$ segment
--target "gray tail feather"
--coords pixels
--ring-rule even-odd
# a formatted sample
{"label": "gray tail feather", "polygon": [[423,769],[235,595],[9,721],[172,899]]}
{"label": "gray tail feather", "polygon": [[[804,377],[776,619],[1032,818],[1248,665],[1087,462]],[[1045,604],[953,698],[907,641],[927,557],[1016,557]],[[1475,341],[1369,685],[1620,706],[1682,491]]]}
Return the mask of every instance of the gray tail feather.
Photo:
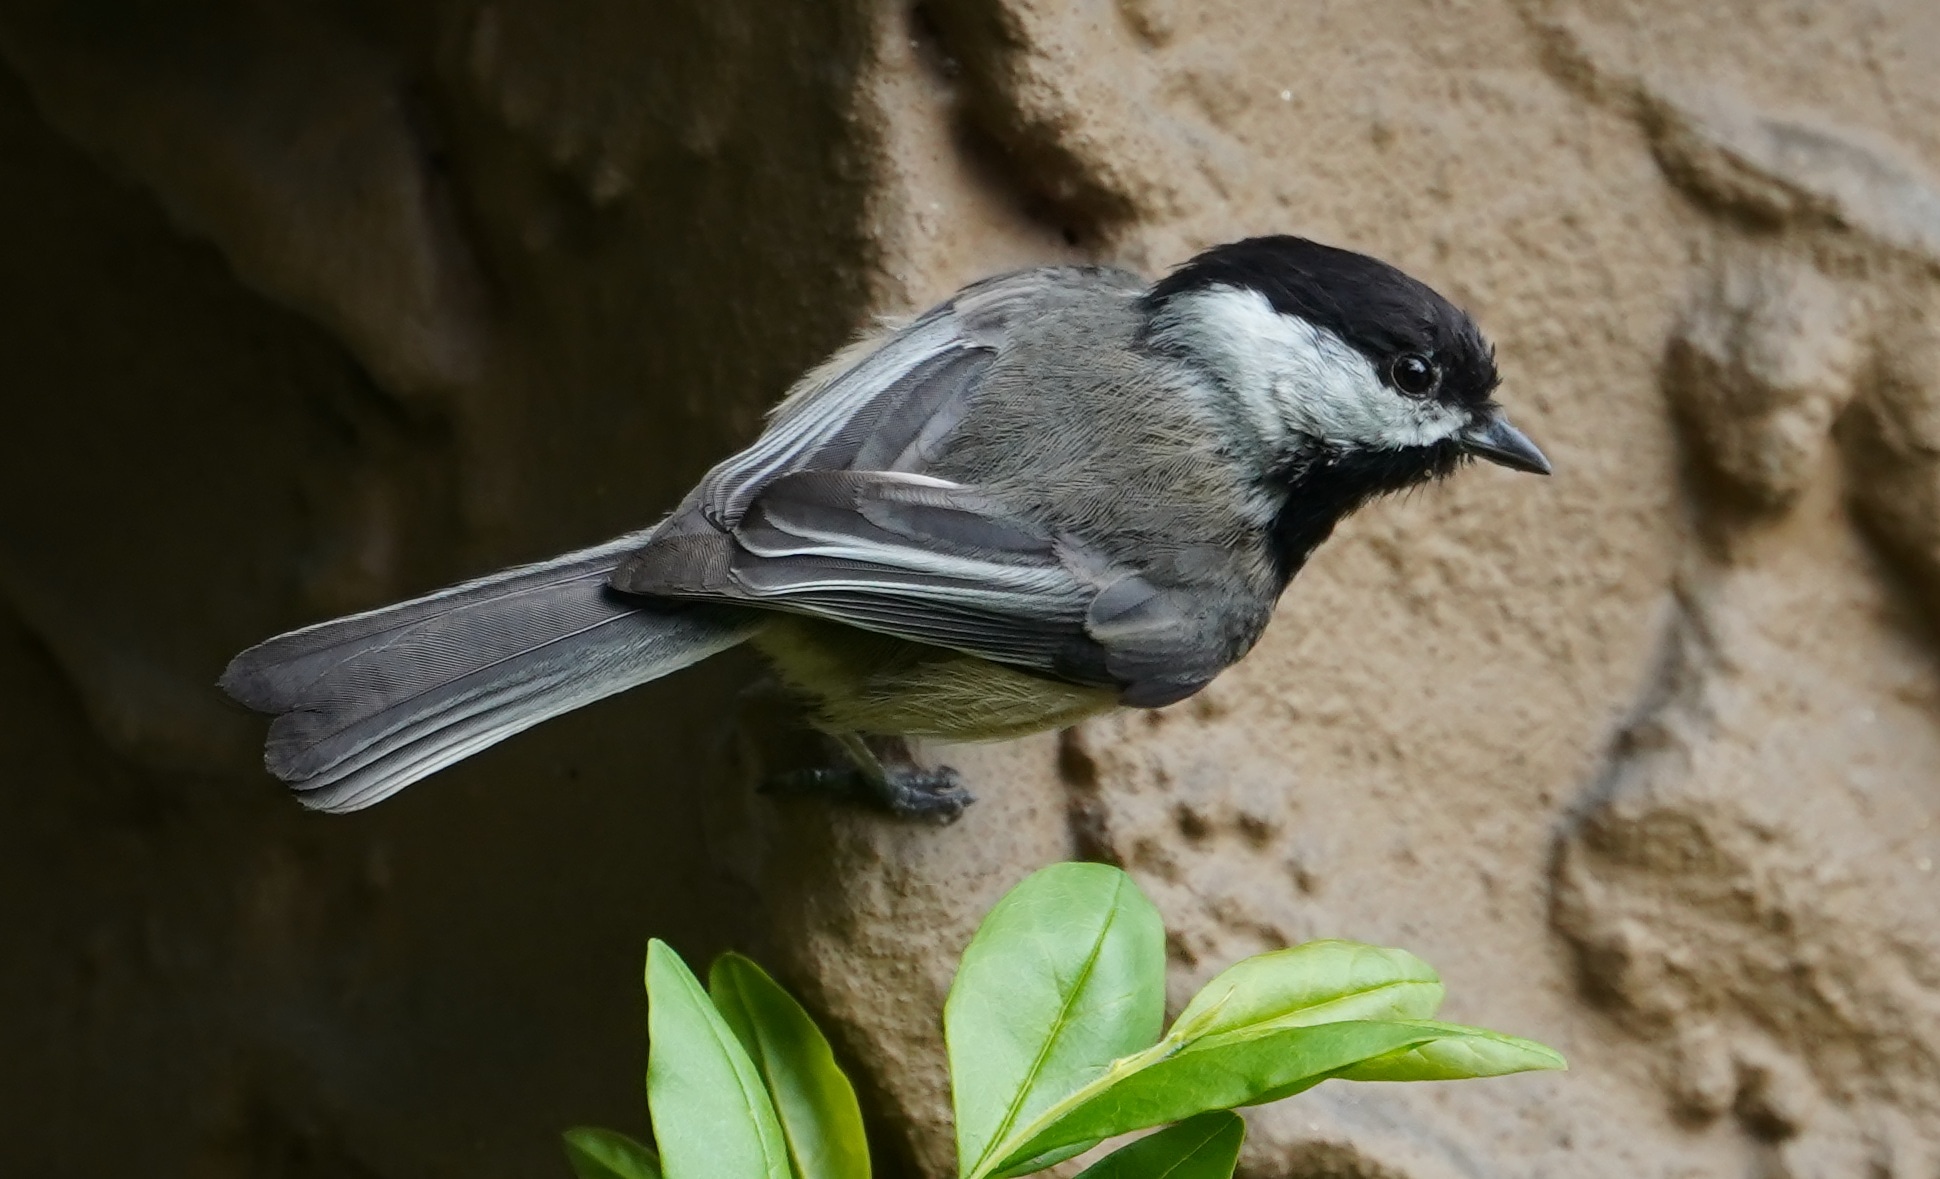
{"label": "gray tail feather", "polygon": [[423,777],[543,720],[672,672],[740,643],[758,629],[759,616],[737,609],[655,603],[616,594],[605,583],[613,567],[652,536],[647,531],[542,563],[516,568],[404,603],[309,627],[268,640],[237,655],[219,685],[242,704],[277,717],[270,727],[264,763],[311,808],[339,813],[368,807]]}

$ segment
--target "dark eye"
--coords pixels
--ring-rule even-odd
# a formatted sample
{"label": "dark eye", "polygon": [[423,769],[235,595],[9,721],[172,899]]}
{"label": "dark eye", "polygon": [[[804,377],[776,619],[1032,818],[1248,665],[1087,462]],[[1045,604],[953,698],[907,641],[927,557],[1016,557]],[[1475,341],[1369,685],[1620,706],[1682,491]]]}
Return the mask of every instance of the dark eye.
{"label": "dark eye", "polygon": [[1418,354],[1405,354],[1393,360],[1390,370],[1391,383],[1400,391],[1411,396],[1422,396],[1434,390],[1439,383],[1440,373],[1435,364],[1427,358]]}

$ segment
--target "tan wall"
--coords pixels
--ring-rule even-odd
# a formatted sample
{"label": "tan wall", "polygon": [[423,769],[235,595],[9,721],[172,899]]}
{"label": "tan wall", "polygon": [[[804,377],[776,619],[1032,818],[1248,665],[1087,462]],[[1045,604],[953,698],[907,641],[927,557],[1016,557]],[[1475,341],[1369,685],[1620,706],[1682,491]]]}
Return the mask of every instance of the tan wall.
{"label": "tan wall", "polygon": [[[0,481],[1,918],[16,947],[0,977],[0,1171],[263,1176],[559,1174],[550,1132],[576,1119],[638,1125],[638,954],[652,932],[699,958],[730,942],[756,948],[833,1019],[899,1167],[939,1167],[947,1137],[933,1026],[956,950],[985,906],[1032,865],[1076,853],[1124,863],[1168,916],[1178,996],[1231,958],[1324,933],[1408,945],[1444,971],[1451,1017],[1536,1035],[1568,1053],[1574,1071],[1455,1086],[1330,1086],[1252,1116],[1254,1174],[1372,1179],[1520,1175],[1931,1179],[1940,1174],[1940,701],[1933,630],[1940,580],[1940,12],[1932,2],[938,0],[925,6],[606,0],[211,6],[197,15],[39,0],[0,14],[0,334],[9,416]],[[273,630],[638,526],[754,424],[788,377],[873,314],[915,310],[983,272],[1075,257],[1159,270],[1214,240],[1290,230],[1382,254],[1467,304],[1498,344],[1506,402],[1558,466],[1547,483],[1484,469],[1353,519],[1298,580],[1259,650],[1188,705],[1007,746],[947,751],[983,800],[943,831],[750,795],[766,747],[731,719],[753,666],[733,660],[550,725],[354,819],[307,817],[251,768],[258,729],[207,688],[228,652]]]}

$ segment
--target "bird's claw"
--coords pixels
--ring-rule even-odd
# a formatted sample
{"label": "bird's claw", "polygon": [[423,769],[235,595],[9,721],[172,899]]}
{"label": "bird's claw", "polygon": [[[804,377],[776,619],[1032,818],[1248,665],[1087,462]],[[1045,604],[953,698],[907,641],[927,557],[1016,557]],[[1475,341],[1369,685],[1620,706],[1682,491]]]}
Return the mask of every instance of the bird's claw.
{"label": "bird's claw", "polygon": [[926,818],[944,825],[953,823],[976,798],[963,786],[960,774],[950,766],[932,769],[890,769],[879,789],[879,801],[893,813],[903,817]]}
{"label": "bird's claw", "polygon": [[772,777],[762,785],[762,794],[817,795],[872,806],[900,817],[928,819],[942,825],[953,823],[976,798],[962,784],[960,773],[949,767],[887,767],[879,778],[854,767],[822,767],[789,772]]}

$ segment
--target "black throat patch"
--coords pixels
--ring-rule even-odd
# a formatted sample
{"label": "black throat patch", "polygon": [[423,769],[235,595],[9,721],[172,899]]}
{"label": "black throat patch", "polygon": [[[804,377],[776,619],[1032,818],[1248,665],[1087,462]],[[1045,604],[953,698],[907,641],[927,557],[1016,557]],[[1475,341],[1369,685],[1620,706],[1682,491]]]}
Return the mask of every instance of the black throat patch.
{"label": "black throat patch", "polygon": [[1272,551],[1282,590],[1290,582],[1318,546],[1327,539],[1339,522],[1374,498],[1445,478],[1470,458],[1453,440],[1429,446],[1387,450],[1316,451],[1298,458],[1279,478],[1288,495],[1272,527]]}

